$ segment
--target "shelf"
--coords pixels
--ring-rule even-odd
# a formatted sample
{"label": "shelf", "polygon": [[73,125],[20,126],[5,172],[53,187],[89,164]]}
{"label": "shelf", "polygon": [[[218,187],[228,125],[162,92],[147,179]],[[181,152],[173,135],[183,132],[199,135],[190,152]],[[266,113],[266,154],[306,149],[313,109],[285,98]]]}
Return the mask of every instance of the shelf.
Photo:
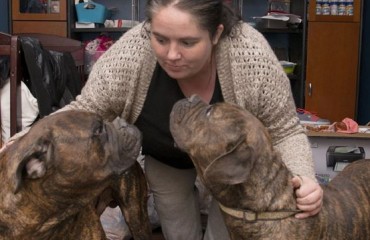
{"label": "shelf", "polygon": [[309,18],[308,21],[329,22],[358,22],[357,18],[353,16],[343,16],[325,15],[314,15],[316,16],[312,19]]}
{"label": "shelf", "polygon": [[301,34],[303,32],[301,28],[266,28],[258,27],[259,26],[255,27],[259,32],[264,33],[294,33]]}
{"label": "shelf", "polygon": [[71,32],[74,33],[89,33],[106,32],[125,32],[132,28],[128,27],[118,28],[106,28],[102,27],[100,28],[71,28]]}
{"label": "shelf", "polygon": [[306,55],[306,41],[308,0],[290,0],[289,13],[293,14],[300,17],[302,21],[299,23],[291,23],[271,22],[267,19],[260,18],[255,16],[264,16],[269,10],[269,1],[243,0],[233,0],[232,5],[241,16],[244,21],[254,28],[264,36],[270,45],[276,56],[280,60],[288,60],[296,63],[297,65],[293,73],[287,75],[290,83],[293,96],[296,106],[304,108],[305,73]]}
{"label": "shelf", "polygon": [[353,15],[349,16],[345,15],[344,16],[334,15],[316,15],[316,8],[317,0],[313,0],[309,3],[308,16],[308,21],[311,22],[360,22],[361,20],[361,10],[362,0],[354,0],[353,3]]}
{"label": "shelf", "polygon": [[110,35],[116,40],[122,34],[126,32],[132,28],[132,25],[135,26],[139,23],[140,4],[140,0],[123,1],[125,2],[123,4],[121,0],[99,0],[98,3],[105,5],[109,9],[117,8],[117,13],[120,12],[120,14],[114,14],[110,20],[122,20],[122,24],[121,27],[104,27],[104,24],[96,24],[94,28],[89,28],[84,26],[80,26],[84,28],[76,28],[74,23],[78,21],[75,6],[70,0],[68,11],[68,19],[69,25],[68,34],[70,38],[81,40],[87,40],[97,34],[102,33],[106,33]]}

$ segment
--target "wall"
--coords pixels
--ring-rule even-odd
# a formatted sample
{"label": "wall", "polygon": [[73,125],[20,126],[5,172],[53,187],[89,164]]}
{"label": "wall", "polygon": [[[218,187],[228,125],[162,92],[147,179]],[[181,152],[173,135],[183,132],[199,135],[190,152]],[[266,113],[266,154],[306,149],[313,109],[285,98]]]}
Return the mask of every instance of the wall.
{"label": "wall", "polygon": [[1,0],[2,3],[0,9],[0,32],[4,32],[9,33],[9,14],[8,16],[9,10],[9,1],[3,0]]}
{"label": "wall", "polygon": [[358,112],[357,121],[363,125],[370,122],[370,70],[368,66],[370,65],[370,2],[367,0],[364,1],[363,16],[363,25],[362,48],[361,50],[362,54],[361,59],[360,80],[359,89],[358,108]]}

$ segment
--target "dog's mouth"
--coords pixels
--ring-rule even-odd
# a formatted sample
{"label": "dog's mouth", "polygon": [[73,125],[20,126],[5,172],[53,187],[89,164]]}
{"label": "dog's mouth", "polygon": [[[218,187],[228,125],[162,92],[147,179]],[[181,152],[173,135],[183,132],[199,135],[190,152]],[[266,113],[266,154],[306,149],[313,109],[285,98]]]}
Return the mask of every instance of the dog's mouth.
{"label": "dog's mouth", "polygon": [[128,123],[121,119],[117,119],[112,123],[106,123],[106,127],[108,134],[109,142],[113,147],[117,151],[113,150],[116,154],[114,154],[112,164],[111,162],[113,170],[118,170],[119,175],[132,165],[136,160],[140,153],[141,148],[142,136],[139,130],[135,126]]}

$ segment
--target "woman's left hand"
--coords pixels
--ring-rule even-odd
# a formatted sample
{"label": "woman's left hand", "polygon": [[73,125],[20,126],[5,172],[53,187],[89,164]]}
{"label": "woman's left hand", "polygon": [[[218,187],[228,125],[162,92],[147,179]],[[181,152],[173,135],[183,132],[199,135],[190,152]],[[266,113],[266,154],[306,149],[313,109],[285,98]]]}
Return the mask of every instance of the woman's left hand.
{"label": "woman's left hand", "polygon": [[306,218],[315,215],[320,212],[322,205],[323,195],[323,191],[319,184],[312,179],[308,177],[302,176],[295,176],[292,180],[293,187],[296,189],[295,191],[297,198],[297,207],[304,212],[302,212],[295,215],[296,218]]}

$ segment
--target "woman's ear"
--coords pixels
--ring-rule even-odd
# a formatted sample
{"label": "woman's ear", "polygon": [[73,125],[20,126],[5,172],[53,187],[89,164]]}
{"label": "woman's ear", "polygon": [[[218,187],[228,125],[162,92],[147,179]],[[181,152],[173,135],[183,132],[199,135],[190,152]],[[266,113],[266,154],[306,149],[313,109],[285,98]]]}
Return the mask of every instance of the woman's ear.
{"label": "woman's ear", "polygon": [[224,26],[222,24],[218,25],[218,26],[212,41],[213,45],[217,45],[218,42],[224,29]]}

